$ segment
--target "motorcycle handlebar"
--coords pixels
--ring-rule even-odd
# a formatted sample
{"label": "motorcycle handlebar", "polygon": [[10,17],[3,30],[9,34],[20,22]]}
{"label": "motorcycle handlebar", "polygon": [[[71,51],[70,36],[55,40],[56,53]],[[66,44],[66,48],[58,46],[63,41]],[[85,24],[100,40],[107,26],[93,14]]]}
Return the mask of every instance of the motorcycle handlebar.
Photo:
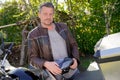
{"label": "motorcycle handlebar", "polygon": [[8,49],[5,50],[6,55],[7,54],[11,53],[11,50],[14,44],[13,41],[8,48]]}
{"label": "motorcycle handlebar", "polygon": [[8,49],[9,50],[11,50],[13,46],[14,43],[12,42]]}

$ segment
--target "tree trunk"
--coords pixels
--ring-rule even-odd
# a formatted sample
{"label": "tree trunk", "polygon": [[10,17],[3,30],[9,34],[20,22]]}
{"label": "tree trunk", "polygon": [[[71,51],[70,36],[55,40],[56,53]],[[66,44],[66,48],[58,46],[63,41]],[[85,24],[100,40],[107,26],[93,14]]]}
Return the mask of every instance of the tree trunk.
{"label": "tree trunk", "polygon": [[[21,45],[21,53],[20,54],[21,56],[20,56],[20,65],[23,65],[26,60],[25,60],[25,53],[26,53],[25,48],[26,48],[26,40],[27,38],[26,35],[25,35],[26,33],[25,32],[27,25],[25,25],[24,29],[22,30],[22,45]],[[25,60],[25,61],[24,61]]]}

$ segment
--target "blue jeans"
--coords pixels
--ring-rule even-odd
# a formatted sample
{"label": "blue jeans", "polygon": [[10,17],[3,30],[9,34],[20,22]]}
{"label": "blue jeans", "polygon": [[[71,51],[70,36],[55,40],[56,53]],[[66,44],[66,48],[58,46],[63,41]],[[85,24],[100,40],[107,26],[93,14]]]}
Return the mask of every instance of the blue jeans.
{"label": "blue jeans", "polygon": [[[74,75],[70,78],[64,80],[78,80],[77,77],[78,74],[79,76],[80,72],[77,68],[77,70]],[[31,65],[30,64],[29,69],[36,69]]]}

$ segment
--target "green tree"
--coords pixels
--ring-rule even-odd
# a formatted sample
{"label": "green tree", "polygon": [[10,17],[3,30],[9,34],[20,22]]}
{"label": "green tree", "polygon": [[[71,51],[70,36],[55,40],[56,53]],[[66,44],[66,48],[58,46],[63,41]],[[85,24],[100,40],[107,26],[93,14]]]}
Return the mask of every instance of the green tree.
{"label": "green tree", "polygon": [[[55,21],[60,22],[66,22],[69,27],[71,31],[76,39],[78,43],[79,48],[81,52],[87,54],[85,55],[93,54],[94,52],[94,46],[98,40],[104,36],[104,35],[119,32],[120,30],[120,12],[120,1],[118,0],[64,0],[65,3],[61,4],[58,3],[58,0],[28,0],[28,3],[27,0],[20,0],[17,2],[13,0],[13,2],[6,2],[0,10],[0,25],[4,25],[12,23],[15,23],[19,21],[30,20],[36,19],[37,17],[38,7],[41,3],[49,1],[53,3],[55,6],[56,13],[54,19]],[[16,27],[12,26],[4,29],[2,29],[2,33],[6,33],[7,37],[6,41],[10,41],[21,42],[21,32],[22,30],[25,25],[23,25],[23,27],[17,26]],[[28,27],[33,26],[31,27],[32,29],[34,25],[30,24],[31,20],[27,25]]]}

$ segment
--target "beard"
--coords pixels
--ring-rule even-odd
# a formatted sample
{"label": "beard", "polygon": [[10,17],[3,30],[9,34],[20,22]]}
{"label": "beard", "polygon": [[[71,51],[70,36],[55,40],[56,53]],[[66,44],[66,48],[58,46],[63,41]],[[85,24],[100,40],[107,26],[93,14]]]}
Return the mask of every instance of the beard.
{"label": "beard", "polygon": [[47,19],[41,22],[41,23],[47,26],[50,26],[53,22],[53,20],[49,19]]}

